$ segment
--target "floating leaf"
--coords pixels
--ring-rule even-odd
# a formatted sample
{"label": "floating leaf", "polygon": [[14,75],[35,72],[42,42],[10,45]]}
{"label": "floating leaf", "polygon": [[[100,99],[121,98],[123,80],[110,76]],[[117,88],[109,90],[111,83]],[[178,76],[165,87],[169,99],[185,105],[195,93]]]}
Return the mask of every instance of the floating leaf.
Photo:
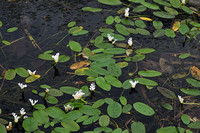
{"label": "floating leaf", "polygon": [[126,104],[123,108],[122,112],[123,110],[123,113],[128,113],[132,108],[131,104]]}
{"label": "floating leaf", "polygon": [[95,66],[91,66],[90,69],[95,72],[96,72],[101,75],[105,75],[109,74],[109,72],[103,68],[101,67]]}
{"label": "floating leaf", "polygon": [[83,106],[79,107],[79,111],[80,111],[85,114],[90,115],[100,115],[101,113],[102,112],[98,109],[90,107],[92,106],[86,105],[81,105]]}
{"label": "floating leaf", "polygon": [[46,99],[47,102],[53,104],[57,104],[58,103],[58,99],[53,96],[48,95]]}
{"label": "floating leaf", "polygon": [[47,53],[42,54],[38,55],[39,60],[40,59],[47,60],[54,60],[52,57],[52,55]]}
{"label": "floating leaf", "polygon": [[193,11],[189,8],[186,6],[181,6],[182,10],[191,15],[192,13],[193,15]]}
{"label": "floating leaf", "polygon": [[114,20],[113,16],[108,16],[106,19],[106,24],[111,25],[114,21]]}
{"label": "floating leaf", "polygon": [[162,73],[154,70],[149,70],[145,71],[139,71],[138,74],[145,77],[156,77],[162,75]]}
{"label": "floating leaf", "polygon": [[63,92],[57,89],[49,89],[49,90],[48,94],[52,96],[62,96],[63,94]]}
{"label": "floating leaf", "polygon": [[180,60],[181,59],[184,59],[190,56],[190,53],[186,53],[179,55]]}
{"label": "floating leaf", "polygon": [[72,21],[68,23],[67,27],[69,27],[69,28],[74,26],[75,24],[76,26],[76,21]]}
{"label": "floating leaf", "polygon": [[98,73],[97,73],[94,71],[90,69],[84,69],[84,74],[90,77],[98,77]]}
{"label": "floating leaf", "polygon": [[124,96],[120,96],[120,98],[119,98],[121,103],[123,104],[121,105],[126,105],[127,104],[127,100]]}
{"label": "floating leaf", "polygon": [[97,77],[96,80],[97,85],[101,88],[106,91],[110,91],[111,87],[110,84],[107,83],[103,77]]}
{"label": "floating leaf", "polygon": [[136,78],[133,80],[138,81],[139,81],[139,83],[144,85],[151,86],[157,86],[159,84],[156,82],[148,79],[142,78]]}
{"label": "floating leaf", "polygon": [[4,125],[0,124],[0,129],[1,133],[7,133],[7,130]]}
{"label": "floating leaf", "polygon": [[165,103],[161,105],[163,106],[163,107],[169,110],[173,110],[172,104],[171,106],[169,103]]}
{"label": "floating leaf", "polygon": [[173,24],[172,30],[175,31],[176,31],[180,28],[180,24],[181,25],[179,21],[175,21]]}
{"label": "floating leaf", "polygon": [[99,116],[92,116],[94,117],[90,117],[83,122],[83,125],[88,125],[92,123],[97,121],[98,119],[99,121]]}
{"label": "floating leaf", "polygon": [[98,0],[98,2],[108,5],[121,5],[122,4],[120,0]]}
{"label": "floating leaf", "polygon": [[79,91],[79,89],[74,87],[67,86],[64,86],[60,87],[60,90],[63,92],[67,94],[72,94],[70,95],[75,94],[76,91]]}
{"label": "floating leaf", "polygon": [[154,15],[158,17],[163,18],[170,19],[175,18],[175,16],[167,12],[161,11],[160,11],[153,12]]}
{"label": "floating leaf", "polygon": [[118,62],[117,65],[119,65],[120,68],[124,68],[128,66],[128,63],[126,62]]}
{"label": "floating leaf", "polygon": [[130,89],[131,87],[131,85],[129,81],[133,80],[131,79],[127,79],[129,80],[124,81],[122,87],[125,89]]}
{"label": "floating leaf", "polygon": [[[54,130],[52,131],[52,133],[53,133],[53,131],[55,131],[56,133],[58,132],[58,133],[70,133],[70,130],[66,128],[63,128],[63,127],[56,127],[56,128],[54,128]],[[34,133],[38,133],[38,132],[34,132]],[[40,133],[40,132],[39,133]]]}
{"label": "floating leaf", "polygon": [[44,124],[49,122],[49,118],[48,115],[45,110],[37,110],[33,112],[33,116],[36,121],[41,124]]}
{"label": "floating leaf", "polygon": [[196,66],[192,66],[190,69],[190,71],[192,75],[195,79],[200,80],[200,71]]}
{"label": "floating leaf", "polygon": [[174,92],[172,92],[172,91],[162,87],[157,87],[157,89],[161,94],[167,98],[172,99],[177,99],[177,98]]}
{"label": "floating leaf", "polygon": [[137,54],[132,57],[132,61],[135,62],[142,61],[146,56],[142,54]]}
{"label": "floating leaf", "polygon": [[78,52],[81,52],[82,51],[82,47],[81,46],[78,42],[74,41],[69,41],[69,44],[67,45],[69,45],[71,50]]}
{"label": "floating leaf", "polygon": [[36,80],[40,78],[40,75],[32,75],[28,77],[25,79],[25,80],[26,83],[30,83],[35,81]]}
{"label": "floating leaf", "polygon": [[188,125],[190,122],[190,117],[187,115],[186,114],[182,114],[181,119],[184,124]]}
{"label": "floating leaf", "polygon": [[179,14],[178,11],[172,8],[166,6],[164,7],[165,11],[166,11],[173,15],[178,15]]}
{"label": "floating leaf", "polygon": [[7,32],[13,32],[19,29],[17,28],[19,27],[13,27],[8,29],[7,28]]}
{"label": "floating leaf", "polygon": [[4,43],[6,45],[10,45],[12,44],[8,41],[4,40],[1,42]]}
{"label": "floating leaf", "polygon": [[77,36],[87,34],[89,32],[86,30],[81,30],[72,34],[73,36]]}
{"label": "floating leaf", "polygon": [[126,52],[125,49],[121,48],[108,48],[102,52],[106,53],[104,54],[124,54]]}
{"label": "floating leaf", "polygon": [[179,29],[180,33],[183,35],[184,35],[189,32],[190,29],[189,28],[187,25],[188,24],[181,24],[181,25]]}
{"label": "floating leaf", "polygon": [[160,9],[159,6],[158,6],[154,4],[152,4],[148,2],[141,2],[141,4],[150,9],[156,10]]}
{"label": "floating leaf", "polygon": [[171,6],[167,1],[161,0],[153,0],[154,2],[164,6],[166,6],[170,7]]}
{"label": "floating leaf", "polygon": [[187,83],[188,83],[195,87],[200,87],[200,82],[196,80],[191,78],[188,78],[186,79]]}
{"label": "floating leaf", "polygon": [[27,70],[21,67],[19,67],[15,69],[16,72],[19,76],[24,77],[24,78],[29,76],[29,74]]}
{"label": "floating leaf", "polygon": [[90,64],[90,62],[86,61],[79,61],[81,62],[77,62],[71,65],[70,68],[70,69],[74,70],[77,69],[91,65]]}
{"label": "floating leaf", "polygon": [[196,121],[192,123],[189,124],[188,127],[194,129],[200,129],[200,120]]}
{"label": "floating leaf", "polygon": [[100,99],[95,102],[94,103],[92,106],[92,108],[97,108],[101,106],[105,103],[104,99]]}
{"label": "floating leaf", "polygon": [[80,128],[80,127],[75,121],[69,120],[67,121],[61,122],[61,124],[64,128],[69,129],[69,130],[74,132],[79,130]]}
{"label": "floating leaf", "polygon": [[143,48],[135,50],[136,53],[139,54],[146,54],[151,53],[155,51],[155,49],[151,48]]}
{"label": "floating leaf", "polygon": [[150,35],[150,32],[148,30],[141,28],[136,28],[136,32],[137,32],[142,35]]}
{"label": "floating leaf", "polygon": [[118,32],[123,35],[127,35],[126,36],[130,34],[127,30],[127,29],[124,25],[118,24],[116,24],[115,27]]}
{"label": "floating leaf", "polygon": [[106,74],[105,79],[107,82],[108,83],[113,86],[119,88],[120,88],[122,87],[122,83],[117,79],[111,75],[107,75]]}
{"label": "floating leaf", "polygon": [[109,28],[100,28],[99,31],[101,32],[110,33],[114,32],[114,30]]}
{"label": "floating leaf", "polygon": [[66,118],[62,121],[71,120],[75,120],[81,117],[82,116],[82,112],[81,112],[78,110],[74,110],[69,112],[66,114]]}
{"label": "floating leaf", "polygon": [[107,66],[107,69],[110,73],[113,77],[114,76],[119,77],[122,73],[121,69],[117,64],[111,63]]}
{"label": "floating leaf", "polygon": [[83,7],[82,10],[85,11],[95,12],[99,12],[103,10],[100,8],[87,7]]}
{"label": "floating leaf", "polygon": [[83,27],[81,26],[78,27],[78,26],[74,27],[73,27],[68,30],[69,35],[70,34],[73,34],[79,32],[83,30]]}
{"label": "floating leaf", "polygon": [[146,116],[150,116],[154,115],[155,112],[154,111],[151,107],[141,102],[137,102],[133,104],[134,109],[140,113]]}
{"label": "floating leaf", "polygon": [[69,60],[70,58],[70,57],[65,55],[61,55],[60,57],[59,55],[59,62],[65,62]]}
{"label": "floating leaf", "polygon": [[143,12],[148,8],[144,7],[146,6],[140,5],[138,6],[133,9],[133,12],[139,13],[142,12]]}
{"label": "floating leaf", "polygon": [[121,20],[119,16],[115,16],[114,20],[116,23],[120,23],[121,21]]}
{"label": "floating leaf", "polygon": [[75,121],[78,123],[82,122],[90,117],[89,116],[89,115],[84,115],[82,116]]}
{"label": "floating leaf", "polygon": [[100,126],[105,127],[109,125],[110,121],[110,120],[109,116],[105,115],[101,115],[103,116],[100,116],[99,120],[99,124]]}
{"label": "floating leaf", "polygon": [[179,89],[184,93],[188,95],[197,96],[199,96],[200,94],[200,90],[194,89],[187,89],[181,88],[183,89]]}
{"label": "floating leaf", "polygon": [[156,38],[159,37],[164,36],[165,32],[165,30],[163,29],[159,29],[161,30],[156,30],[153,32],[153,36]]}
{"label": "floating leaf", "polygon": [[107,110],[109,116],[113,118],[117,118],[121,115],[122,111],[122,109],[121,105],[117,102],[112,102],[112,103],[108,105]]}
{"label": "floating leaf", "polygon": [[58,118],[56,119],[61,120],[65,118],[65,112],[64,111],[57,107],[48,107],[46,110],[46,111],[50,117],[54,118]]}
{"label": "floating leaf", "polygon": [[168,37],[174,38],[176,35],[172,29],[165,29],[165,35]]}
{"label": "floating leaf", "polygon": [[175,79],[183,78],[187,76],[188,74],[184,72],[183,72],[181,73],[180,73],[172,75],[172,78]]}
{"label": "floating leaf", "polygon": [[155,21],[157,20],[153,21],[153,26],[156,28],[154,29],[160,30],[158,29],[162,29],[163,25],[164,24],[160,21]]}
{"label": "floating leaf", "polygon": [[16,74],[16,71],[13,69],[8,69],[5,73],[5,77],[7,80],[11,80],[15,78]]}
{"label": "floating leaf", "polygon": [[36,130],[37,128],[38,130],[38,124],[36,120],[32,117],[28,117],[27,119],[23,120],[23,121],[22,125],[24,129],[28,132],[32,132]]}
{"label": "floating leaf", "polygon": [[0,21],[0,27],[4,26],[3,25],[2,21]]}
{"label": "floating leaf", "polygon": [[156,130],[156,133],[179,133],[178,129],[174,126],[167,126],[169,127],[164,127]]}
{"label": "floating leaf", "polygon": [[140,28],[145,28],[146,26],[146,24],[141,20],[136,20],[135,23],[136,26]]}
{"label": "floating leaf", "polygon": [[133,122],[131,125],[131,129],[132,133],[146,133],[145,127],[143,123],[141,122]]}
{"label": "floating leaf", "polygon": [[181,6],[181,1],[179,0],[170,0],[170,4],[175,8],[180,8]]}
{"label": "floating leaf", "polygon": [[[121,19],[121,23],[125,25],[135,26],[133,25],[135,25],[133,21],[129,19]],[[129,28],[125,29],[128,30],[128,29]]]}

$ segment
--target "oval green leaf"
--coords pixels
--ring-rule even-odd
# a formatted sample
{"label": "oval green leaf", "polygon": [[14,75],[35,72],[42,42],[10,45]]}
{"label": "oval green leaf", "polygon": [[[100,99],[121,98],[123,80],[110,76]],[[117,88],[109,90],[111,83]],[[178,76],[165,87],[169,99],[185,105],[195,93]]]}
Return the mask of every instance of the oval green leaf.
{"label": "oval green leaf", "polygon": [[111,89],[111,88],[110,84],[107,83],[103,77],[97,77],[96,80],[97,85],[101,88],[106,91],[110,91]]}
{"label": "oval green leaf", "polygon": [[14,79],[16,75],[16,71],[13,69],[8,69],[5,74],[5,78],[8,80],[10,80]]}
{"label": "oval green leaf", "polygon": [[105,127],[109,125],[110,121],[110,117],[106,115],[102,115],[101,117],[100,115],[99,121],[99,125],[103,127]]}
{"label": "oval green leaf", "polygon": [[109,116],[113,118],[117,118],[121,115],[122,111],[122,108],[120,104],[116,102],[112,102],[112,103],[108,105],[107,110]]}
{"label": "oval green leaf", "polygon": [[103,4],[110,5],[121,5],[122,4],[120,0],[99,0],[97,1]]}
{"label": "oval green leaf", "polygon": [[139,81],[139,83],[144,85],[151,86],[157,86],[159,84],[156,82],[148,79],[142,78],[135,78],[134,81]]}
{"label": "oval green leaf", "polygon": [[23,120],[22,127],[23,125],[23,127],[26,131],[31,132],[36,131],[34,130],[38,129],[38,124],[36,120],[32,117],[28,117],[27,119]]}
{"label": "oval green leaf", "polygon": [[154,111],[151,107],[141,102],[137,102],[133,104],[134,109],[140,113],[146,116],[150,116],[154,115],[155,112]]}
{"label": "oval green leaf", "polygon": [[145,71],[139,71],[138,74],[144,77],[156,77],[162,75],[162,73],[154,70],[149,70]]}

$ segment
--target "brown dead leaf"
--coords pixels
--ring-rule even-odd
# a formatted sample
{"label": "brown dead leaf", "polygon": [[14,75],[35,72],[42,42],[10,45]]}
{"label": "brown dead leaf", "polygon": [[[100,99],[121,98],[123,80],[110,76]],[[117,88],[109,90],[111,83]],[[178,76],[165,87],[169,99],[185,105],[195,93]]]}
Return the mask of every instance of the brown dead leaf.
{"label": "brown dead leaf", "polygon": [[190,71],[192,75],[195,79],[200,80],[200,71],[196,66],[192,66],[190,69]]}
{"label": "brown dead leaf", "polygon": [[90,64],[90,62],[86,61],[79,61],[81,62],[77,62],[71,65],[70,68],[71,69],[75,70],[76,69],[77,69],[91,65]]}

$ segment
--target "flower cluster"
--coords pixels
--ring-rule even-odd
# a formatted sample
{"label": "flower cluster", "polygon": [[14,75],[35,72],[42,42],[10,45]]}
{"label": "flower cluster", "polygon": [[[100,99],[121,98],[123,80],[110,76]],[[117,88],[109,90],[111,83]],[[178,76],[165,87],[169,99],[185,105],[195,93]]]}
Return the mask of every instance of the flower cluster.
{"label": "flower cluster", "polygon": [[131,79],[131,81],[129,81],[133,89],[134,87],[135,89],[137,82],[138,84],[138,81],[134,81],[134,83]]}
{"label": "flower cluster", "polygon": [[109,34],[107,34],[108,39],[111,43],[112,41],[112,44],[116,44],[114,43],[118,40],[113,38],[115,37],[113,37]]}
{"label": "flower cluster", "polygon": [[57,63],[59,61],[59,57],[60,53],[56,53],[56,55],[53,55],[52,58],[53,58],[55,63]]}
{"label": "flower cluster", "polygon": [[126,7],[124,16],[127,18],[129,17],[129,10],[131,9],[127,8]]}
{"label": "flower cluster", "polygon": [[21,108],[20,113],[22,115],[19,116],[15,113],[13,112],[12,114],[14,118],[14,122],[17,123],[18,123],[19,119],[23,116],[27,118],[29,116],[24,116],[26,113],[24,108]]}
{"label": "flower cluster", "polygon": [[64,107],[66,112],[67,112],[74,109],[74,107],[72,107],[72,106],[68,104],[67,107],[65,104]]}
{"label": "flower cluster", "polygon": [[77,92],[71,96],[73,96],[75,100],[81,99],[82,97],[85,93],[83,93],[81,89],[79,91],[75,91]]}
{"label": "flower cluster", "polygon": [[39,100],[35,100],[29,99],[30,102],[33,107],[38,101]]}
{"label": "flower cluster", "polygon": [[22,89],[26,88],[28,86],[25,84],[23,85],[22,83],[18,83],[19,87]]}
{"label": "flower cluster", "polygon": [[94,91],[95,89],[95,84],[96,83],[92,82],[89,89],[90,91]]}
{"label": "flower cluster", "polygon": [[36,70],[32,72],[31,70],[27,70],[30,76],[31,75],[35,75],[36,71]]}

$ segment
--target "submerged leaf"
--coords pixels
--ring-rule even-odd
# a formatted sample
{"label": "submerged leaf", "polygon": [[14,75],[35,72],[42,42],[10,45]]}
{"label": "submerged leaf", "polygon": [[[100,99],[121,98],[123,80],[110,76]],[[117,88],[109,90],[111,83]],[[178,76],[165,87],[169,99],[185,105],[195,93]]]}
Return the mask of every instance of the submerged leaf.
{"label": "submerged leaf", "polygon": [[172,92],[172,91],[162,87],[157,87],[157,89],[161,94],[167,98],[172,99],[176,99],[177,98],[174,92]]}

